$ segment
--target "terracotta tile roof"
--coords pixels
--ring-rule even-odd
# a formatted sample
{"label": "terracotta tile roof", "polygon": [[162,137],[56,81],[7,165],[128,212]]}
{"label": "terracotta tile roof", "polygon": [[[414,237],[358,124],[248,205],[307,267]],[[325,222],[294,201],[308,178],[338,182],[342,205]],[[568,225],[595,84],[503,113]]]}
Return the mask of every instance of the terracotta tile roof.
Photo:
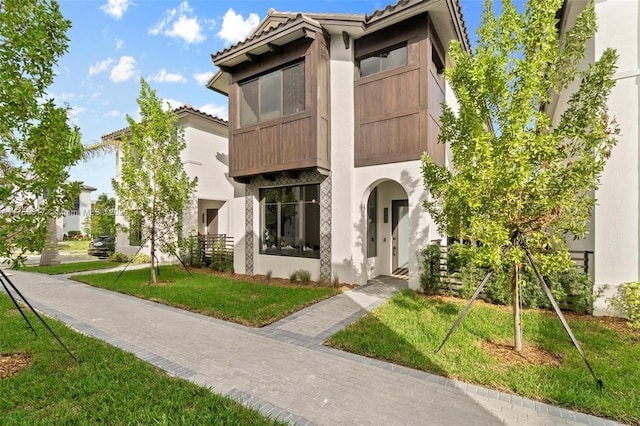
{"label": "terracotta tile roof", "polygon": [[[197,109],[193,107],[190,104],[186,103],[175,109],[174,108],[173,112],[180,116],[182,114],[191,114],[196,115],[209,120],[214,121],[225,126],[228,126],[228,121],[212,115],[205,112]],[[126,133],[129,131],[129,127],[127,127],[102,135],[101,138],[104,141],[119,138],[122,133]]]}
{"label": "terracotta tile roof", "polygon": [[[217,58],[251,44],[252,42],[281,30],[295,22],[301,20],[305,20],[310,22],[319,27],[321,27],[323,21],[335,20],[356,21],[361,20],[364,26],[371,23],[381,20],[400,11],[425,2],[425,0],[398,0],[396,3],[389,5],[382,9],[378,9],[370,14],[313,13],[287,12],[278,12],[273,9],[269,9],[267,16],[262,20],[260,24],[249,37],[212,55],[214,62]],[[459,0],[445,0],[455,15],[454,20],[454,26],[460,25],[457,29],[461,36],[464,47],[470,50],[470,42],[460,5]],[[284,21],[268,27],[267,24],[276,22],[280,19]]]}

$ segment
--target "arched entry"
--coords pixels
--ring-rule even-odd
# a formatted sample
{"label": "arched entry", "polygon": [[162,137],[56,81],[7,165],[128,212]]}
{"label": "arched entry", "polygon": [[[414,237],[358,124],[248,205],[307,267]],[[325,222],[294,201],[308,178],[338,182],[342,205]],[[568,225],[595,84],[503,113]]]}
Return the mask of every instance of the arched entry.
{"label": "arched entry", "polygon": [[387,179],[374,182],[369,188],[369,193],[366,206],[366,237],[365,254],[372,276],[391,275],[408,276],[410,251],[409,250],[410,237],[409,214],[409,206],[407,193],[403,186],[396,181]]}

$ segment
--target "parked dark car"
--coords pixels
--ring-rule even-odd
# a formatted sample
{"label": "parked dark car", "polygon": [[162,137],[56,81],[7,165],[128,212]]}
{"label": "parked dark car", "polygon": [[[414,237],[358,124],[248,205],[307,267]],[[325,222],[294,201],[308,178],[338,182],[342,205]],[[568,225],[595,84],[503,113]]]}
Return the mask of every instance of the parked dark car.
{"label": "parked dark car", "polygon": [[100,236],[91,241],[88,248],[88,255],[95,256],[101,258],[105,258],[109,256],[114,253],[115,247],[115,238],[112,236],[106,235],[104,236]]}

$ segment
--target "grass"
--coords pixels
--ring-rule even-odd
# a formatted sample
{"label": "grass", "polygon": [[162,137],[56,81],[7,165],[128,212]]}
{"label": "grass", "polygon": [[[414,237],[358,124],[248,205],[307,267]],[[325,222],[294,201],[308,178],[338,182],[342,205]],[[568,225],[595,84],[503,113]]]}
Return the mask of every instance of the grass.
{"label": "grass", "polygon": [[87,255],[87,252],[90,241],[66,240],[58,243],[58,249],[67,253],[70,255]]}
{"label": "grass", "polygon": [[32,314],[28,317],[40,335],[35,337],[7,296],[0,293],[0,354],[27,354],[31,359],[30,365],[15,375],[0,379],[0,424],[22,425],[45,424],[203,424],[274,425],[279,423],[262,417],[259,413],[243,407],[232,400],[212,393],[208,390],[183,380],[170,377],[157,368],[138,359],[133,355],[95,339],[82,335],[51,319],[47,322],[74,353],[79,362],[75,363]]}
{"label": "grass", "polygon": [[596,374],[604,382],[604,392],[599,392],[593,379],[555,314],[534,310],[525,310],[523,322],[525,344],[536,345],[561,359],[559,368],[546,365],[509,365],[485,353],[481,346],[482,340],[512,344],[513,322],[510,310],[485,304],[475,304],[440,352],[434,353],[464,306],[464,301],[450,302],[418,295],[409,290],[397,295],[384,305],[330,338],[328,345],[359,354],[384,360],[440,375],[500,390],[590,414],[632,424],[640,424],[640,367],[640,333],[629,331],[616,331],[591,317],[571,316],[568,321]]}
{"label": "grass", "polygon": [[89,261],[65,263],[54,266],[29,266],[23,267],[20,269],[29,272],[37,272],[51,275],[64,274],[76,272],[80,272],[103,269],[114,268],[123,265],[118,263],[111,262],[104,260],[98,260],[96,261]]}
{"label": "grass", "polygon": [[148,285],[149,269],[127,270],[115,283],[118,273],[104,273],[76,276],[72,279],[95,286],[174,306],[213,317],[246,325],[259,327],[272,323],[316,302],[339,293],[339,290],[325,287],[283,286],[237,280],[228,277],[200,271],[193,271],[193,279],[181,267],[173,266],[162,267],[158,279],[163,281],[154,285]]}

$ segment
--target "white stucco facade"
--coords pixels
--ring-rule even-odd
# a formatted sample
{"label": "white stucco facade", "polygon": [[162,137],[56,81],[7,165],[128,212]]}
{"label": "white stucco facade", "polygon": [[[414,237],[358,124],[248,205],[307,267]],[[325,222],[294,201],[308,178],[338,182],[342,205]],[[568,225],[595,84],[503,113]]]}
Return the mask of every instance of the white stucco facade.
{"label": "white stucco facade", "polygon": [[69,231],[80,231],[82,235],[86,235],[88,233],[84,222],[91,216],[92,206],[92,192],[96,190],[96,188],[85,185],[81,185],[80,192],[78,199],[74,201],[74,206],[66,212],[64,216],[57,219],[56,223],[58,240],[63,240],[64,236],[69,234]]}
{"label": "white stucco facade", "polygon": [[[239,221],[233,212],[238,210],[233,203],[240,204],[238,200],[242,201],[244,194],[243,185],[237,183],[228,177],[228,135],[227,122],[185,105],[175,110],[178,117],[178,127],[182,129],[186,146],[180,156],[186,173],[190,179],[197,178],[197,184],[189,207],[183,214],[183,231],[185,236],[190,235],[224,234],[231,237],[237,235],[242,236],[244,228],[244,221]],[[131,256],[138,252],[149,254],[149,244],[142,247],[131,244],[129,233],[119,231],[116,240],[116,251]],[[121,173],[121,152],[116,154],[117,176]],[[159,260],[169,262],[176,261],[162,253],[157,253]],[[116,215],[117,223],[127,226],[126,219],[121,215]],[[116,211],[118,211],[118,201],[116,197]],[[121,135],[114,132],[113,136],[118,137]],[[238,224],[242,225],[238,232]]]}
{"label": "white stucco facade", "polygon": [[[592,217],[589,234],[586,239],[570,243],[572,249],[593,251],[592,276],[594,280],[596,294],[603,290],[602,296],[595,302],[594,311],[596,315],[611,314],[605,299],[612,295],[621,283],[640,280],[640,152],[638,148],[640,137],[640,3],[636,1],[620,0],[596,0],[595,7],[598,24],[598,30],[589,45],[585,66],[597,59],[606,48],[615,48],[619,56],[617,64],[618,69],[614,77],[616,84],[609,98],[609,112],[616,120],[620,128],[620,137],[605,168],[599,187],[595,194],[597,201]],[[569,28],[586,3],[582,0],[568,0],[563,29]],[[553,115],[557,119],[569,95],[565,94],[560,99]]]}

